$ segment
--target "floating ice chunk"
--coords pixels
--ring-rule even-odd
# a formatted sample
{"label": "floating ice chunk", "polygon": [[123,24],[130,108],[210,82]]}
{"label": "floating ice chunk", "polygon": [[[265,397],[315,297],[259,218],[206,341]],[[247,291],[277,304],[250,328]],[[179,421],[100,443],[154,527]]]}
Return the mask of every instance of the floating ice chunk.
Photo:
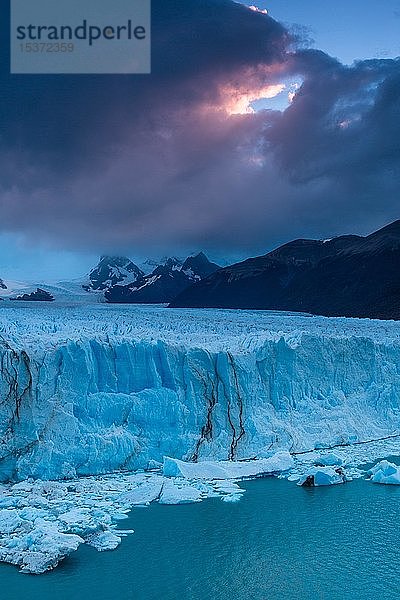
{"label": "floating ice chunk", "polygon": [[94,516],[90,508],[73,508],[67,512],[60,514],[58,520],[67,528],[69,532],[84,536],[88,535],[92,532],[96,532],[99,527],[99,522],[106,520],[110,525],[111,521],[110,515],[98,514]]}
{"label": "floating ice chunk", "polygon": [[[157,473],[138,472],[111,474],[104,477],[88,477],[65,482],[33,480],[2,486],[1,497],[8,502],[0,508],[0,560],[18,566],[25,573],[42,573],[55,567],[65,557],[85,543],[100,551],[116,549],[123,536],[134,532],[115,529],[115,522],[125,517],[132,507],[143,506],[155,501],[165,504],[176,504],[188,502],[198,502],[207,498],[217,497],[226,502],[238,502],[244,492],[237,483],[237,479],[275,471],[279,468],[285,468],[293,463],[289,453],[281,453],[261,461],[209,463],[200,463],[206,470],[207,475],[218,468],[224,479],[214,479],[201,477],[169,479]],[[169,459],[169,464],[176,470],[200,466],[195,464]]]}
{"label": "floating ice chunk", "polygon": [[59,531],[56,524],[46,522],[42,520],[38,519],[31,530],[24,535],[9,537],[0,549],[0,557],[6,555],[7,559],[1,558],[13,564],[20,566],[22,572],[39,574],[55,567],[66,556],[77,549],[80,544],[84,541],[81,537],[73,534],[66,534]]}
{"label": "floating ice chunk", "polygon": [[113,550],[118,547],[121,542],[121,538],[110,530],[96,533],[88,537],[86,543],[94,548],[98,551],[102,551]]}
{"label": "floating ice chunk", "polygon": [[368,471],[371,475],[371,482],[379,484],[400,485],[400,467],[383,459]]}
{"label": "floating ice chunk", "polygon": [[315,486],[320,486],[340,484],[347,481],[343,471],[340,469],[335,469],[332,467],[311,467],[302,475],[297,484],[297,485],[310,487]]}
{"label": "floating ice chunk", "polygon": [[220,481],[214,482],[214,488],[217,492],[221,493],[230,494],[234,493],[235,494],[239,494],[241,495],[246,491],[244,490],[238,486],[238,484],[233,481],[229,480],[224,480],[226,481]]}
{"label": "floating ice chunk", "polygon": [[22,573],[33,574],[41,574],[56,567],[59,563],[62,557],[45,552],[30,551],[20,555],[22,560],[12,561],[14,560],[6,561],[19,566]]}
{"label": "floating ice chunk", "polygon": [[315,462],[316,467],[317,466],[339,466],[343,464],[343,462],[342,458],[337,455],[333,453],[326,453],[328,454],[323,454],[318,457]]}
{"label": "floating ice chunk", "polygon": [[155,476],[138,486],[134,489],[123,493],[119,496],[119,501],[130,506],[141,505],[145,505],[150,503],[159,498],[161,493],[164,481],[163,477]]}
{"label": "floating ice chunk", "polygon": [[224,502],[231,503],[235,503],[240,501],[242,496],[242,494],[229,494],[224,496],[220,499]]}
{"label": "floating ice chunk", "polygon": [[198,502],[202,500],[203,493],[194,487],[186,485],[182,485],[182,483],[171,480],[168,480],[164,483],[161,495],[159,500],[160,504],[174,504]]}
{"label": "floating ice chunk", "polygon": [[202,461],[198,463],[190,463],[167,457],[164,458],[163,472],[164,476],[171,477],[183,477],[189,479],[237,479],[260,476],[289,470],[294,464],[292,456],[286,451],[275,453],[272,457],[250,461]]}

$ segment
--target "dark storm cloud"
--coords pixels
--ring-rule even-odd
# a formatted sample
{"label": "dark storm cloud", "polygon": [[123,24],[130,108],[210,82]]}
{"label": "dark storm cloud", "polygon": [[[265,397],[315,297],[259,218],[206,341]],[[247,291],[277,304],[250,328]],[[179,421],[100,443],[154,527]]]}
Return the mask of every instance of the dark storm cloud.
{"label": "dark storm cloud", "polygon": [[[260,63],[269,64],[283,60],[287,43],[287,34],[281,25],[266,17],[259,19],[258,15],[239,4],[225,0],[200,0],[176,1],[154,0],[152,14],[152,76],[18,76],[8,75],[7,59],[1,65],[1,99],[0,128],[3,145],[33,150],[49,159],[54,155],[73,160],[86,154],[89,161],[93,152],[101,156],[100,145],[117,139],[130,124],[147,120],[150,127],[154,110],[169,103],[179,102],[182,106],[189,106],[203,98],[215,98],[217,80],[236,76],[239,71]],[[2,20],[1,39],[8,38],[7,19]]]}
{"label": "dark storm cloud", "polygon": [[275,153],[279,156],[286,171],[296,179],[303,181],[320,176],[337,175],[356,169],[362,165],[374,170],[380,166],[372,158],[378,160],[380,155],[385,154],[389,160],[399,161],[398,146],[395,142],[400,126],[398,117],[400,88],[399,84],[400,64],[399,60],[372,60],[359,62],[352,67],[347,67],[319,52],[309,51],[295,54],[293,69],[303,73],[305,80],[289,108],[278,118],[269,137]]}
{"label": "dark storm cloud", "polygon": [[[228,252],[259,251],[283,239],[306,234],[321,235],[372,227],[397,216],[399,184],[399,63],[391,60],[362,61],[348,68],[322,52],[295,48],[296,40],[275,20],[228,0],[153,1],[153,64],[151,76],[10,76],[2,66],[0,128],[0,226],[7,231],[21,231],[69,247],[88,247],[99,250],[195,247],[222,249]],[[249,98],[257,98],[257,90],[300,78],[304,81],[286,112],[260,111],[254,114],[231,114]]]}
{"label": "dark storm cloud", "polygon": [[[321,228],[328,233],[324,220],[331,225],[334,234],[344,229],[351,231],[351,223],[358,223],[367,230],[391,219],[399,218],[400,164],[400,147],[397,141],[400,133],[400,60],[372,60],[355,63],[352,67],[347,67],[314,51],[300,53],[294,57],[294,70],[299,64],[305,78],[304,82],[290,107],[276,119],[268,133],[268,149],[274,156],[284,177],[297,189],[299,199],[296,209],[302,219],[309,214],[310,224],[319,219]],[[304,197],[310,184],[320,185],[325,192],[317,197],[315,204],[307,207],[308,202]]]}

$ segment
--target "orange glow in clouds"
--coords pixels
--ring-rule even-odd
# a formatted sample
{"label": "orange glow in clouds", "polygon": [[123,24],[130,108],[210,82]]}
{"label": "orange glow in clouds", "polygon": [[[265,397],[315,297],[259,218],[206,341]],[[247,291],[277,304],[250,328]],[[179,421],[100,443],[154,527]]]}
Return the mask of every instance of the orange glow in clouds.
{"label": "orange glow in clouds", "polygon": [[259,89],[249,90],[238,89],[227,87],[222,90],[223,104],[223,108],[229,115],[250,114],[255,113],[255,111],[251,105],[254,101],[265,99],[273,98],[282,92],[285,88],[285,84],[276,84],[265,86]]}

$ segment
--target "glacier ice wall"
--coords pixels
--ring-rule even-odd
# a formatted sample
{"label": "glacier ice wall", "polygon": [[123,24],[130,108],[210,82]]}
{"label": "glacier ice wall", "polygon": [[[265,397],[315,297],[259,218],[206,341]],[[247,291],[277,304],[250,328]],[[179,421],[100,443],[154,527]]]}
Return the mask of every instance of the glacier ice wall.
{"label": "glacier ice wall", "polygon": [[[54,335],[45,344],[31,332],[18,338],[0,329],[0,481],[30,478],[54,479],[146,467],[166,455],[190,460],[260,457],[279,449],[299,451],[325,445],[382,437],[400,430],[400,344],[395,335],[386,340],[384,335],[366,337],[365,332],[344,331],[347,320],[318,320],[339,324],[335,334],[307,323],[300,329],[295,316],[290,322],[276,315],[275,331],[260,326],[260,335],[252,334],[252,343],[233,343],[224,333],[229,324],[225,317],[219,331],[220,345],[206,341],[193,348],[189,335],[174,337],[171,325],[161,339],[140,339],[138,335],[96,335],[92,338],[75,323],[70,338]],[[113,310],[109,325],[115,329]],[[196,327],[202,327],[200,314]]]}

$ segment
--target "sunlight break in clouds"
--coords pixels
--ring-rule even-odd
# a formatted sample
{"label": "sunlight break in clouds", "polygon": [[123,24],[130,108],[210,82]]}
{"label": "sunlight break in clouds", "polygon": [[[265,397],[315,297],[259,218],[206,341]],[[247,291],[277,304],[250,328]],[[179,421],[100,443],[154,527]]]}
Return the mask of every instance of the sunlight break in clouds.
{"label": "sunlight break in clouds", "polygon": [[223,102],[223,108],[229,115],[248,114],[252,114],[256,112],[254,108],[250,105],[255,101],[260,100],[274,98],[286,88],[285,84],[273,84],[258,89],[249,90],[239,89],[239,90],[232,87],[226,87],[222,90]]}

